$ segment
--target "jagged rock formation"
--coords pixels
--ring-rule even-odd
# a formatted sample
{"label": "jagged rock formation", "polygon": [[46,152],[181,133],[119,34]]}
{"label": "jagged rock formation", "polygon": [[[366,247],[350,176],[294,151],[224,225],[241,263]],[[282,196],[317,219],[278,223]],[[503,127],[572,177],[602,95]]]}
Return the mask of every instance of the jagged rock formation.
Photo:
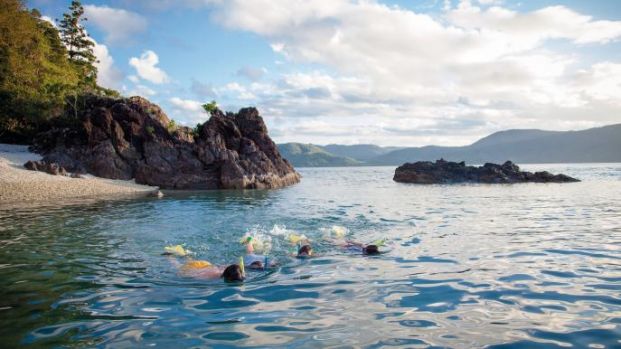
{"label": "jagged rock formation", "polygon": [[424,161],[413,163],[407,163],[397,168],[393,179],[398,182],[424,184],[477,183],[507,183],[540,182],[544,183],[551,182],[578,182],[579,180],[562,174],[554,175],[546,171],[533,173],[529,172],[520,171],[519,167],[510,161],[508,161],[501,165],[488,163],[480,167],[466,166],[464,162],[449,162],[442,159],[435,162]]}
{"label": "jagged rock formation", "polygon": [[158,186],[165,189],[256,189],[281,187],[299,182],[300,177],[287,160],[282,158],[275,144],[269,137],[263,120],[255,108],[243,108],[236,114],[215,110],[207,122],[193,130],[186,127],[176,127],[159,107],[140,97],[117,99],[91,96],[85,99],[84,106],[74,126],[52,129],[37,136],[33,149],[43,155],[43,162],[56,164],[72,173],[88,173],[101,177],[113,179],[135,179],[137,183]]}

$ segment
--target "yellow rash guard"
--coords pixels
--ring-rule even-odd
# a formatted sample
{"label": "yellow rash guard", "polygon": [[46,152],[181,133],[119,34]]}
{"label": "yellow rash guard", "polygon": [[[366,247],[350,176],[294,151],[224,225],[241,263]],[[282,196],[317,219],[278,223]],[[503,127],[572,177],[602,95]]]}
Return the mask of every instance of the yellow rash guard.
{"label": "yellow rash guard", "polygon": [[193,261],[189,261],[183,265],[182,269],[186,270],[190,270],[206,268],[213,267],[213,266],[210,262],[203,260],[191,260]]}

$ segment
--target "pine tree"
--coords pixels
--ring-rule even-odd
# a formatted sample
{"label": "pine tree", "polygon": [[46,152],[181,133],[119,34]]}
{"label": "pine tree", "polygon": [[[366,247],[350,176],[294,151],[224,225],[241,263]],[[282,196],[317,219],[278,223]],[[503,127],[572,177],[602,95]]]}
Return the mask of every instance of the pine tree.
{"label": "pine tree", "polygon": [[60,32],[62,41],[66,47],[69,59],[83,74],[83,83],[89,86],[96,87],[97,69],[94,65],[97,61],[93,51],[94,43],[89,37],[81,23],[88,20],[84,17],[84,9],[79,0],[73,0],[69,8],[69,12],[63,14],[63,18],[59,23]]}

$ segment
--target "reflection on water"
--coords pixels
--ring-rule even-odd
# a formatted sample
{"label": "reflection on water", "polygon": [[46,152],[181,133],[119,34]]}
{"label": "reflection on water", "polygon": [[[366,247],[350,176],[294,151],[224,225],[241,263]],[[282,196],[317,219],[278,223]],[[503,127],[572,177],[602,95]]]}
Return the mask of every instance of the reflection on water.
{"label": "reflection on water", "polygon": [[[302,169],[303,183],[289,188],[271,191],[231,191],[170,193],[162,200],[146,199],[32,208],[0,208],[0,339],[5,347],[25,346],[174,347],[207,346],[370,347],[539,347],[620,347],[621,335],[621,164],[603,165],[549,165],[523,166],[529,170],[547,169],[584,179],[582,183],[556,184],[422,186],[392,183],[392,168]],[[236,261],[242,251],[238,240],[248,229],[272,236],[273,255],[282,265],[267,273],[254,272],[243,286],[182,278],[161,252],[164,245],[184,243],[200,257],[222,265]],[[321,240],[321,229],[335,225],[347,226],[353,239],[365,242],[388,237],[387,252],[377,257],[350,256]],[[318,258],[296,261],[287,256],[292,250],[282,233],[288,230],[314,238]]]}

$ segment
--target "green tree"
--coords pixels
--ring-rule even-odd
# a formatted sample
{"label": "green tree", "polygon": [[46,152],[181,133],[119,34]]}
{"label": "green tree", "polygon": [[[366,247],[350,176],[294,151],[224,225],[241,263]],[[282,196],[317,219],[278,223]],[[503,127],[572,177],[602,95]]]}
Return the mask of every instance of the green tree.
{"label": "green tree", "polygon": [[208,114],[213,115],[213,114],[217,109],[218,111],[218,106],[215,100],[213,100],[209,103],[203,104],[202,106],[203,108]]}
{"label": "green tree", "polygon": [[69,12],[63,14],[63,19],[59,21],[60,32],[62,41],[66,47],[69,60],[75,65],[78,71],[82,73],[82,82],[88,86],[96,87],[97,73],[97,69],[94,65],[97,61],[94,51],[94,42],[88,35],[81,23],[88,20],[84,15],[84,9],[80,1],[73,0],[69,8]]}
{"label": "green tree", "polygon": [[61,114],[64,109],[64,99],[68,92],[76,88],[78,83],[78,75],[73,66],[67,59],[67,52],[59,37],[58,31],[48,22],[41,19],[38,11],[28,11],[20,0],[1,0],[0,5],[0,140],[11,142],[27,142],[49,119]]}
{"label": "green tree", "polygon": [[43,19],[37,10],[29,11],[21,0],[0,0],[0,142],[21,143],[29,143],[37,133],[60,123],[73,123],[77,121],[78,111],[86,99],[81,97],[90,94],[113,96],[119,96],[118,92],[100,87],[96,84],[97,70],[95,66],[96,60],[93,50],[94,42],[90,40],[82,25],[84,11],[79,1],[73,1],[68,11],[59,22],[60,32],[54,25]]}

